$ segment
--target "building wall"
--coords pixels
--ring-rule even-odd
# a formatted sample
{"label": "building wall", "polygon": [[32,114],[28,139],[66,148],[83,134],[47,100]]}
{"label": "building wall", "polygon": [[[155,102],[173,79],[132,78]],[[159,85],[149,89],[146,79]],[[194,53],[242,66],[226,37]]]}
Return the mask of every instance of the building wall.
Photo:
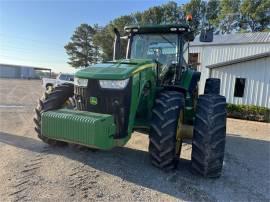
{"label": "building wall", "polygon": [[11,67],[1,66],[0,69],[0,78],[20,78],[20,68],[15,67]]}
{"label": "building wall", "polygon": [[209,76],[209,70],[206,66],[222,62],[228,61],[239,58],[253,55],[270,51],[270,43],[261,43],[255,44],[247,44],[221,45],[217,45],[209,46],[211,45],[203,46],[191,46],[190,48],[190,52],[193,53],[199,53],[199,60],[200,66],[199,64],[198,69],[201,73],[201,78],[199,86],[199,93],[202,94],[204,90],[205,80],[210,77]]}
{"label": "building wall", "polygon": [[[261,106],[270,108],[270,57],[261,58],[253,60],[239,63],[217,68],[210,69],[210,77],[215,78],[221,78],[221,94],[227,97],[226,98],[228,103],[239,104],[245,104]],[[234,97],[234,93],[235,83],[236,78],[246,78],[244,93],[243,97]]]}
{"label": "building wall", "polygon": [[36,74],[35,75],[35,70],[32,68],[25,67],[21,67],[21,73],[20,71],[21,75],[20,74],[21,78],[35,78]]}
{"label": "building wall", "polygon": [[36,78],[36,74],[34,69],[29,67],[18,66],[10,66],[0,65],[0,78]]}

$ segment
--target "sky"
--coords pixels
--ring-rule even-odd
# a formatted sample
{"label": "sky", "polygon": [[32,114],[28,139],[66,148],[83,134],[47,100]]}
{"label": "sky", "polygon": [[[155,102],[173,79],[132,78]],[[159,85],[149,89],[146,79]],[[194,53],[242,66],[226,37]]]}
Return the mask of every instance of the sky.
{"label": "sky", "polygon": [[[72,72],[75,70],[67,64],[68,58],[65,52],[64,45],[67,44],[76,27],[83,23],[105,25],[116,17],[138,11],[142,11],[154,6],[163,4],[169,1],[161,0],[87,0],[15,0],[0,0],[0,63],[24,65],[30,66],[51,68],[56,72]],[[176,1],[179,4],[184,2],[184,0]]]}

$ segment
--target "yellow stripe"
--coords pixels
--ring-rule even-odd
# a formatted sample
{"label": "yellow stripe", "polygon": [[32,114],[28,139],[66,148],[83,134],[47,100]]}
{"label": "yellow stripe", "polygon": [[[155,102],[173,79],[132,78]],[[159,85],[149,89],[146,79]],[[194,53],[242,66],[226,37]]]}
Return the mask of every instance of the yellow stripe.
{"label": "yellow stripe", "polygon": [[132,71],[132,75],[133,75],[147,68],[153,67],[153,64],[147,64],[143,65],[137,69],[133,72]]}

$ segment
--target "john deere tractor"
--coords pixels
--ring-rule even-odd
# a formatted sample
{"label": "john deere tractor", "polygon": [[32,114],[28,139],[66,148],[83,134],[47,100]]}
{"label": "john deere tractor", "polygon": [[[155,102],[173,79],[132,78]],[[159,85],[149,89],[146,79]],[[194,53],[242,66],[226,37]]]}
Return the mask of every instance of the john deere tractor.
{"label": "john deere tractor", "polygon": [[[191,167],[193,172],[206,177],[220,177],[223,163],[226,131],[226,102],[225,97],[219,95],[220,81],[216,79],[207,79],[203,95],[198,95],[198,84],[201,74],[188,64],[189,42],[194,40],[194,33],[187,24],[170,25],[142,26],[137,25],[125,27],[126,35],[121,37],[117,29],[115,29],[114,60],[102,63],[77,71],[75,75],[74,84],[64,84],[56,87],[50,92],[46,92],[39,101],[34,119],[36,131],[40,139],[49,144],[61,144],[74,143],[96,149],[106,150],[125,145],[131,137],[132,132],[138,130],[149,134],[149,150],[150,160],[154,166],[164,170],[170,170],[176,168],[180,155],[182,143],[192,139],[192,146]],[[120,40],[128,40],[126,52],[126,59],[119,59]],[[212,36],[205,30],[200,37],[202,41],[212,41]]]}

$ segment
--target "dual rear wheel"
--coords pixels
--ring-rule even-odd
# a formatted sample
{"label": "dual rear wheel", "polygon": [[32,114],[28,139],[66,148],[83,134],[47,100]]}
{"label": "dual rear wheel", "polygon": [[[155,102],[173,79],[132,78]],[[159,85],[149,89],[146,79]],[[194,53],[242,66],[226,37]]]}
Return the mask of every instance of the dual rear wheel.
{"label": "dual rear wheel", "polygon": [[[193,172],[206,177],[219,177],[221,174],[223,162],[225,146],[226,126],[226,102],[225,97],[215,94],[208,94],[200,95],[197,101],[196,113],[194,123],[191,160],[191,168]],[[157,96],[153,110],[149,138],[149,150],[151,161],[153,165],[164,170],[171,170],[176,168],[179,159],[183,137],[183,134],[179,133],[183,123],[183,115],[185,102],[183,93],[175,91],[163,91]]]}

